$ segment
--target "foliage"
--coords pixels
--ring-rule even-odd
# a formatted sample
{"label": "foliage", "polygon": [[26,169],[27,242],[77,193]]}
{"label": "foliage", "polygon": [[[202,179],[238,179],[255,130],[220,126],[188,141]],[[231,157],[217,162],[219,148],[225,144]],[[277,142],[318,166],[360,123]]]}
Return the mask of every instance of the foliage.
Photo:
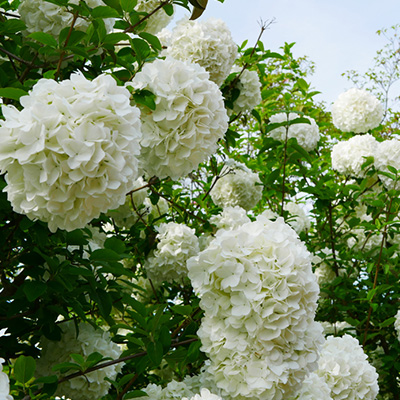
{"label": "foliage", "polygon": [[[0,337],[0,356],[6,359],[3,370],[8,374],[14,399],[53,399],[58,384],[111,364],[122,364],[122,370],[112,382],[109,393],[103,399],[126,399],[142,396],[144,388],[150,383],[165,385],[173,379],[180,381],[186,376],[199,374],[206,359],[196,333],[200,325],[202,310],[188,278],[155,285],[146,278],[145,264],[149,254],[157,248],[159,225],[171,222],[188,225],[202,239],[215,235],[217,228],[212,218],[223,210],[212,202],[211,194],[216,182],[226,173],[230,158],[259,174],[263,197],[248,215],[252,219],[267,210],[288,220],[294,219],[284,206],[294,200],[304,203],[311,221],[311,228],[298,234],[312,255],[318,255],[333,273],[334,278],[321,284],[321,294],[316,320],[331,324],[346,322],[349,327],[335,334],[350,333],[356,337],[379,371],[380,397],[400,399],[400,346],[394,326],[395,316],[399,307],[400,287],[399,275],[400,189],[387,190],[381,186],[382,175],[397,181],[400,173],[393,167],[377,173],[372,158],[365,159],[363,178],[351,179],[331,169],[331,148],[336,143],[354,135],[338,131],[333,125],[329,114],[313,99],[317,93],[306,80],[312,69],[307,59],[295,59],[291,51],[295,43],[285,43],[278,53],[267,50],[259,37],[254,47],[248,47],[246,42],[239,46],[238,66],[258,72],[262,86],[262,103],[251,112],[231,113],[229,127],[215,154],[188,175],[177,180],[148,177],[143,186],[132,190],[127,197],[127,207],[135,218],[129,226],[121,226],[111,212],[103,214],[81,230],[49,232],[47,224],[14,212],[5,192],[0,192],[0,330],[7,329]],[[75,30],[74,24],[62,30],[58,39],[40,31],[24,36],[25,25],[16,14],[19,0],[0,2],[0,93],[3,102],[21,109],[19,98],[27,94],[41,77],[62,81],[78,70],[90,81],[105,72],[113,76],[120,86],[132,81],[145,64],[159,57],[162,50],[159,38],[144,31],[149,14],[134,11],[136,1],[104,0],[105,5],[91,9],[84,1],[71,5],[65,0],[48,0],[91,22],[86,32]],[[92,353],[86,359],[76,353],[69,362],[58,365],[51,376],[39,377],[35,371],[41,352],[40,339],[60,340],[64,323],[72,320],[77,322],[85,321],[109,331],[113,341],[121,345],[123,352],[118,360],[104,359],[100,353]],[[268,134],[278,127],[290,127],[288,122],[270,123],[271,115],[282,113],[297,113],[299,117],[290,123],[307,123],[307,116],[317,121],[321,135],[317,148],[308,153],[293,138],[279,142]],[[208,1],[164,0],[160,7],[168,14],[173,13],[172,3],[194,10],[193,17],[201,15]],[[390,57],[384,51],[378,55],[380,66],[386,59],[390,66],[381,100],[388,100],[388,90],[398,73],[393,50]],[[239,94],[235,86],[238,76],[232,73],[221,87],[226,107],[232,110],[232,104]],[[132,101],[151,113],[155,106],[154,94],[149,90],[132,90]],[[389,132],[395,138],[393,112],[379,127],[369,132],[381,142]],[[107,34],[103,18],[115,18],[115,31]],[[135,203],[135,193],[145,191],[148,203]],[[379,71],[367,73],[366,84],[377,79]],[[4,189],[7,183],[3,174],[0,189]],[[355,83],[364,78],[351,74]]]}

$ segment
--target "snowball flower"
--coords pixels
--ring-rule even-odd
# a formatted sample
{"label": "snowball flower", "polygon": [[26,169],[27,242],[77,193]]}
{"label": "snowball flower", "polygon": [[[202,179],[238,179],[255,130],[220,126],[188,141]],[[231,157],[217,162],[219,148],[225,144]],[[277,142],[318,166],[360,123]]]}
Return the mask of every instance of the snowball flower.
{"label": "snowball flower", "polygon": [[360,167],[366,162],[366,157],[375,156],[378,143],[374,137],[368,133],[364,135],[358,135],[353,137],[346,141],[341,141],[333,146],[331,155],[332,161],[332,168],[342,174],[358,178],[364,178],[367,170]]}
{"label": "snowball flower", "polygon": [[210,219],[211,223],[216,225],[218,229],[222,229],[226,230],[235,229],[244,224],[245,223],[250,222],[250,218],[247,215],[246,211],[242,208],[238,206],[233,207],[227,206],[229,207],[224,208],[220,214],[212,216]]}
{"label": "snowball flower", "polygon": [[255,173],[248,168],[244,164],[238,163],[228,163],[223,170],[221,176],[217,181],[210,193],[211,198],[216,205],[224,208],[227,207],[234,207],[238,206],[246,210],[249,210],[256,206],[262,197],[263,186],[261,185],[261,181],[257,173]]}
{"label": "snowball flower", "polygon": [[189,173],[217,150],[217,142],[226,132],[228,118],[219,88],[208,79],[208,74],[200,65],[196,65],[168,58],[164,60],[159,59],[151,63],[147,63],[135,77],[131,85],[136,89],[145,89],[154,93],[156,106],[154,111],[139,105],[142,109],[143,133],[141,159],[143,167],[149,176],[155,175],[160,178],[170,177],[175,180]]}
{"label": "snowball flower", "polygon": [[225,22],[219,19],[210,18],[209,20],[203,21],[192,21],[184,19],[176,26],[168,37],[168,46],[166,54],[180,60],[190,61],[199,64],[209,72],[211,80],[220,86],[229,74],[238,53],[237,46],[233,41],[231,34]]}
{"label": "snowball flower", "polygon": [[[154,35],[162,30],[173,20],[173,15],[169,16],[162,7],[147,19],[146,20],[146,25],[143,30]],[[135,7],[135,11],[150,14],[158,7],[164,2],[160,0],[138,0]]]}
{"label": "snowball flower", "polygon": [[[73,16],[74,11],[71,7],[68,12],[67,7],[62,7],[44,0],[22,0],[18,8],[21,19],[26,25],[28,34],[35,32],[42,32],[47,33],[58,39],[61,30],[71,26],[74,17]],[[74,24],[74,29],[82,31],[86,31],[90,24],[90,21],[86,18],[78,17]],[[91,9],[99,6],[105,6],[104,2],[100,0],[86,0],[86,3]],[[114,19],[110,18],[106,18],[104,21],[107,32],[111,32],[114,24]],[[78,5],[80,0],[69,0],[70,4]]]}
{"label": "snowball flower", "polygon": [[324,343],[320,356],[319,367],[316,373],[325,380],[331,391],[331,396],[333,400],[371,400],[375,399],[379,391],[378,382],[378,375],[374,367],[368,363],[367,357],[359,343],[356,339],[346,333],[343,337],[337,337],[329,336]]}
{"label": "snowball flower", "polygon": [[[148,396],[137,397],[137,400],[183,400],[183,398],[191,398],[194,394],[191,389],[191,388],[187,386],[185,382],[180,382],[174,380],[170,381],[164,389],[161,386],[151,383],[141,390],[145,392]],[[213,398],[209,400],[214,400]]]}
{"label": "snowball flower", "polygon": [[311,222],[309,218],[305,212],[304,207],[297,203],[291,201],[284,204],[284,209],[289,212],[289,217],[288,224],[299,234],[304,231],[308,231],[311,226]]}
{"label": "snowball flower", "polygon": [[[251,111],[255,107],[260,104],[262,100],[261,93],[261,84],[258,76],[257,71],[245,69],[241,74],[238,81],[234,87],[240,91],[238,98],[234,101],[233,106],[233,112],[237,113],[245,111]],[[242,71],[242,67],[234,66],[231,72],[234,73],[238,73]]]}
{"label": "snowball flower", "polygon": [[261,215],[253,222],[248,222],[235,229],[220,231],[206,249],[187,261],[190,281],[196,293],[200,298],[200,307],[205,311],[198,334],[202,344],[202,350],[211,359],[207,371],[213,377],[222,397],[229,399],[282,399],[294,395],[299,390],[306,375],[317,367],[318,349],[323,340],[321,326],[314,319],[319,289],[311,269],[310,254],[295,232],[280,217],[274,222]]}
{"label": "snowball flower", "polygon": [[166,224],[161,224],[159,228],[159,232],[155,238],[159,241],[156,248],[149,256],[145,264],[145,268],[147,272],[147,276],[156,284],[160,284],[164,281],[171,282],[176,280],[185,278],[187,274],[186,260],[195,255],[199,252],[199,242],[194,230],[182,224],[171,222]]}
{"label": "snowball flower", "polygon": [[397,335],[399,342],[400,340],[400,310],[398,310],[395,316],[396,320],[395,319],[394,325]]}
{"label": "snowball flower", "polygon": [[[78,326],[78,337],[73,320],[61,324],[63,333],[60,341],[50,341],[45,338],[41,338],[42,356],[37,362],[37,367],[36,372],[38,376],[44,376],[53,375],[52,367],[57,364],[65,362],[73,362],[70,353],[79,354],[86,358],[94,352],[98,352],[104,356],[116,359],[120,357],[122,351],[119,346],[111,341],[109,333],[95,328],[88,323],[80,323]],[[122,368],[120,364],[117,364],[87,373],[83,376],[77,377],[59,384],[56,395],[77,400],[85,400],[98,399],[106,395],[111,385],[105,378],[115,380],[117,374]]]}
{"label": "snowball flower", "polygon": [[9,378],[7,374],[3,372],[2,372],[4,360],[3,358],[0,358],[0,400],[13,400],[13,398],[9,393],[10,389],[9,384]]}
{"label": "snowball flower", "polygon": [[332,400],[332,397],[330,395],[330,389],[323,379],[314,372],[313,371],[304,381],[301,389],[294,399],[295,400]]}
{"label": "snowball flower", "polygon": [[[202,388],[200,392],[200,394],[195,394],[190,400],[222,400],[220,396],[213,394],[207,389],[206,388]],[[189,400],[188,398],[182,398],[182,400]]]}
{"label": "snowball flower", "polygon": [[72,74],[70,79],[59,82],[48,79],[40,79],[28,96],[21,97],[20,102],[24,108],[21,112],[12,106],[2,106],[5,121],[0,121],[0,134],[2,142],[0,149],[0,173],[7,173],[5,177],[8,184],[4,190],[15,211],[26,215],[31,219],[38,219],[48,223],[50,230],[54,232],[59,228],[70,231],[84,226],[103,212],[117,207],[125,202],[125,195],[131,189],[132,183],[138,176],[138,163],[137,156],[140,151],[141,127],[138,109],[130,105],[130,92],[125,88],[119,87],[111,76],[102,74],[90,82],[82,74]]}
{"label": "snowball flower", "polygon": [[361,89],[353,88],[339,95],[339,96],[332,106],[332,117],[333,123],[336,127],[344,132],[364,133],[378,126],[383,118],[384,111],[382,106],[378,99],[370,93]]}
{"label": "snowball flower", "polygon": [[[386,140],[378,144],[375,156],[375,168],[379,171],[386,172],[390,172],[387,168],[390,166],[400,170],[400,141],[396,139],[392,139],[390,140]],[[380,174],[379,173],[379,177],[383,184],[387,189],[399,189],[400,183],[398,182],[395,183],[390,177]]]}
{"label": "snowball flower", "polygon": [[299,118],[307,118],[310,122],[310,124],[304,123],[299,123],[288,126],[281,126],[270,131],[270,136],[274,139],[283,142],[285,142],[287,134],[287,139],[296,138],[299,146],[303,147],[307,152],[315,149],[319,140],[320,135],[318,126],[313,118],[305,116],[301,116],[295,113],[279,113],[271,116],[269,121],[272,123],[281,123],[293,120]]}

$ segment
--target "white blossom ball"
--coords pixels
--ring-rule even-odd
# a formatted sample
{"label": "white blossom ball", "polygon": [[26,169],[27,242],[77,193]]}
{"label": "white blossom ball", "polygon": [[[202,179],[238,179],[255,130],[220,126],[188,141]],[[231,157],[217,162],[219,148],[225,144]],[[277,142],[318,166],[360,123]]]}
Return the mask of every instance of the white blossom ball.
{"label": "white blossom ball", "polygon": [[340,337],[329,336],[324,343],[320,356],[319,367],[316,373],[325,380],[331,391],[331,396],[333,400],[374,400],[379,392],[378,381],[378,375],[374,367],[368,363],[367,357],[359,343],[358,340],[347,334]]}
{"label": "white blossom ball", "polygon": [[151,383],[141,390],[145,392],[148,396],[137,397],[138,400],[183,400],[183,398],[191,398],[194,394],[191,389],[191,388],[187,386],[185,382],[179,382],[175,380],[170,381],[164,389],[161,386]]}
{"label": "white blossom ball", "polygon": [[[161,31],[171,22],[173,18],[173,13],[170,17],[162,7],[147,19],[146,20],[146,25],[144,31],[155,35]],[[160,0],[138,0],[135,7],[135,11],[150,14],[158,7],[164,2]]]}
{"label": "white blossom ball", "polygon": [[[195,394],[190,400],[221,400],[223,399],[219,396],[212,393],[207,389],[206,388],[202,388],[200,392],[200,394]],[[182,398],[182,400],[189,400],[188,398]]]}
{"label": "white blossom ball", "polygon": [[212,216],[210,219],[211,223],[216,225],[218,229],[228,230],[235,229],[246,223],[250,222],[250,218],[247,215],[246,211],[242,208],[238,206],[232,207],[229,206],[224,208],[220,214]]}
{"label": "white blossom ball", "polygon": [[[78,328],[78,335],[73,321],[62,322],[62,326],[63,333],[60,341],[51,341],[43,337],[40,342],[42,350],[41,356],[37,363],[36,373],[39,377],[53,375],[52,367],[57,364],[65,362],[74,362],[69,354],[79,354],[86,358],[91,354],[97,351],[105,357],[109,357],[115,359],[119,358],[122,352],[118,344],[112,342],[109,333],[98,328],[96,329],[88,323],[79,323]],[[99,399],[108,393],[111,383],[105,380],[105,377],[114,381],[121,368],[121,364],[116,364],[93,371],[86,374],[61,383],[57,389],[56,395],[77,400],[86,400]]]}
{"label": "white blossom ball", "polygon": [[3,364],[5,360],[2,358],[0,358],[0,400],[13,400],[13,397],[9,394],[10,390],[9,379],[8,375],[2,371],[3,369]]}
{"label": "white blossom ball", "polygon": [[295,113],[280,113],[270,116],[270,123],[280,123],[290,121],[299,118],[307,118],[310,122],[310,124],[304,123],[299,123],[288,126],[282,126],[274,129],[269,132],[270,136],[274,139],[283,142],[285,142],[287,134],[287,139],[296,138],[299,145],[307,151],[311,151],[315,149],[320,137],[319,128],[314,119],[306,116],[301,116]]}
{"label": "white blossom ball", "polygon": [[[73,11],[72,7],[69,12],[66,7],[62,7],[44,0],[22,0],[18,8],[21,19],[26,25],[28,34],[35,32],[42,32],[47,33],[58,39],[61,30],[71,26],[73,19]],[[82,31],[86,31],[90,24],[90,21],[86,18],[78,17],[74,24],[74,29]],[[100,6],[105,6],[104,2],[100,0],[86,0],[86,3],[89,7],[94,8]],[[114,19],[110,18],[106,18],[104,21],[107,33],[112,31],[114,24]],[[78,5],[80,0],[69,0],[70,4]]]}
{"label": "white blossom ball", "polygon": [[244,164],[238,163],[234,163],[232,166],[228,165],[223,169],[221,176],[217,181],[211,191],[210,195],[214,203],[222,208],[239,206],[245,210],[249,210],[256,206],[262,197],[263,187],[259,175],[248,168]]}
{"label": "white blossom ball", "polygon": [[224,106],[222,95],[218,87],[208,79],[208,73],[199,65],[168,58],[164,60],[159,59],[151,63],[147,63],[135,77],[131,85],[136,89],[145,89],[154,93],[156,106],[154,111],[139,105],[142,111],[141,117],[143,134],[141,157],[142,165],[149,176],[155,175],[160,178],[170,177],[175,180],[188,174],[217,150],[217,142],[226,133],[228,116]]}
{"label": "white blossom ball", "polygon": [[339,95],[339,96],[332,106],[332,116],[333,124],[339,129],[344,132],[364,133],[376,127],[380,124],[384,114],[384,110],[378,99],[370,93],[362,89],[353,88]]}
{"label": "white blossom ball", "polygon": [[312,372],[304,381],[302,386],[299,392],[293,400],[332,400],[330,393],[331,392],[329,387],[321,377],[314,372]]}
{"label": "white blossom ball", "polygon": [[394,327],[396,331],[399,342],[400,340],[400,310],[398,310],[395,316],[396,319],[394,323]]}
{"label": "white blossom ball", "polygon": [[311,222],[305,211],[303,206],[295,202],[292,201],[284,204],[284,209],[289,212],[289,219],[287,223],[299,234],[302,232],[308,231],[311,227]]}
{"label": "white blossom ball", "polygon": [[205,311],[198,334],[202,344],[201,350],[210,358],[208,373],[213,377],[222,397],[226,399],[258,399],[263,400],[287,398],[294,395],[310,372],[317,368],[318,350],[323,341],[322,326],[314,321],[319,289],[311,269],[310,254],[293,229],[286,224],[282,218],[272,221],[261,215],[253,222],[248,222],[235,229],[219,231],[208,247],[197,256],[188,260],[189,277],[196,294],[200,297],[200,307]]}
{"label": "white blossom ball", "polygon": [[[261,83],[259,79],[257,71],[245,69],[241,74],[238,81],[234,87],[240,91],[238,98],[234,101],[233,106],[233,112],[236,113],[253,110],[253,108],[260,104],[262,100],[261,93]],[[231,72],[240,73],[243,69],[239,67],[234,65]]]}
{"label": "white blossom ball", "polygon": [[209,72],[211,80],[220,86],[229,74],[238,53],[237,46],[233,41],[231,33],[223,20],[211,18],[205,21],[192,21],[185,19],[176,25],[168,39],[169,43],[166,54],[180,60],[193,62],[199,64]]}
{"label": "white blossom ball", "polygon": [[341,141],[333,146],[331,155],[332,161],[332,168],[342,174],[358,178],[362,178],[365,177],[367,169],[361,169],[362,165],[366,162],[366,157],[375,157],[378,143],[374,137],[368,133],[364,135],[356,135],[346,141]]}
{"label": "white blossom ball", "polygon": [[147,276],[156,284],[160,284],[164,281],[171,282],[183,279],[187,277],[187,272],[186,261],[191,257],[195,255],[199,252],[199,242],[194,230],[183,224],[172,222],[160,225],[156,239],[159,241],[155,250],[148,257],[145,264],[145,268],[147,272]]}
{"label": "white blossom ball", "polygon": [[[391,172],[386,168],[393,167],[398,170],[400,170],[400,141],[396,139],[391,139],[378,143],[375,156],[375,167],[378,171],[387,172]],[[396,183],[392,178],[378,173],[379,177],[383,184],[387,189],[394,189],[398,190],[400,186],[399,180]],[[400,181],[400,176],[397,177]]]}
{"label": "white blossom ball", "polygon": [[28,96],[21,97],[20,102],[24,108],[20,112],[13,106],[2,106],[5,121],[0,121],[0,135],[2,139],[0,150],[0,171],[6,174],[7,187],[3,190],[8,193],[8,198],[16,212],[27,215],[31,219],[38,219],[48,223],[49,229],[54,232],[59,228],[70,231],[84,226],[103,212],[116,208],[125,202],[125,195],[130,190],[132,183],[138,176],[138,157],[140,150],[141,128],[138,108],[130,106],[130,93],[126,88],[118,86],[112,77],[104,74],[90,81],[80,74],[72,74],[70,79],[58,82],[48,79],[40,79]]}

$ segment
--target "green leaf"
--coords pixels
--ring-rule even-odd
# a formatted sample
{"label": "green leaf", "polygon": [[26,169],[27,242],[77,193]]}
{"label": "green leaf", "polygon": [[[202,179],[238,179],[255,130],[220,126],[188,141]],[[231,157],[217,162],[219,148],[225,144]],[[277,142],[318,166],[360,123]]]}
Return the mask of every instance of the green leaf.
{"label": "green leaf", "polygon": [[22,20],[18,19],[11,19],[3,22],[0,26],[0,32],[3,33],[10,34],[19,32],[27,28],[25,24]]}
{"label": "green leaf", "polygon": [[189,363],[196,361],[199,358],[200,354],[201,341],[197,341],[192,343],[191,343],[188,350],[186,358],[186,361]]}
{"label": "green leaf", "polygon": [[36,363],[34,357],[21,355],[19,356],[14,365],[14,376],[17,381],[23,384],[27,383],[34,375],[36,367]]}
{"label": "green leaf", "polygon": [[123,400],[135,398],[140,397],[146,397],[150,396],[145,392],[140,390],[136,390],[129,392],[124,395]]}
{"label": "green leaf", "polygon": [[8,87],[6,88],[0,88],[0,97],[6,98],[14,100],[18,100],[23,96],[28,95],[28,93],[22,89],[18,88]]}
{"label": "green leaf", "polygon": [[91,260],[96,261],[117,261],[121,259],[121,256],[113,250],[109,249],[98,249],[91,253],[90,258]]}
{"label": "green leaf", "polygon": [[47,289],[47,285],[43,282],[37,281],[26,281],[23,286],[23,291],[27,297],[28,301],[32,302],[45,293]]}
{"label": "green leaf", "polygon": [[116,44],[121,41],[127,40],[129,43],[130,37],[128,34],[121,32],[117,32],[115,33],[111,33],[107,35],[106,36],[103,41],[104,44],[112,44],[112,45]]}
{"label": "green leaf", "polygon": [[149,46],[146,41],[142,39],[135,38],[133,39],[132,40],[132,46],[134,50],[136,56],[138,60],[138,62],[142,63],[150,54],[151,50]]}
{"label": "green leaf", "polygon": [[57,48],[58,44],[55,38],[50,34],[42,32],[35,32],[30,34],[27,36],[39,42],[52,48]]}
{"label": "green leaf", "polygon": [[104,246],[106,249],[110,249],[116,252],[117,253],[124,253],[124,252],[126,249],[124,242],[116,237],[110,237],[112,238],[107,238],[104,244]]}
{"label": "green leaf", "polygon": [[70,355],[73,360],[78,364],[82,366],[83,366],[85,362],[84,357],[80,354],[76,354],[74,353]]}
{"label": "green leaf", "polygon": [[112,306],[112,299],[109,293],[102,289],[98,288],[96,290],[97,298],[96,295],[94,299],[97,304],[98,304],[101,315],[105,318],[109,318],[111,312]]}
{"label": "green leaf", "polygon": [[172,16],[174,12],[174,9],[172,4],[166,4],[163,8],[166,13],[168,16]]}
{"label": "green leaf", "polygon": [[139,36],[146,40],[155,50],[160,51],[162,50],[162,46],[158,38],[155,36],[149,33],[145,32],[141,32],[140,34],[139,32]]}
{"label": "green leaf", "polygon": [[147,346],[147,351],[150,361],[154,364],[152,365],[157,366],[161,363],[163,356],[163,347],[161,343],[159,342],[149,342]]}
{"label": "green leaf", "polygon": [[88,368],[89,368],[97,364],[104,359],[103,355],[98,352],[93,352],[88,356],[86,361],[87,367]]}
{"label": "green leaf", "polygon": [[121,0],[121,5],[123,10],[129,13],[132,12],[137,4],[137,0]]}
{"label": "green leaf", "polygon": [[99,7],[95,7],[92,11],[91,14],[93,18],[102,18],[100,19],[107,18],[117,18],[120,16],[117,10],[111,7],[107,6],[97,6]]}
{"label": "green leaf", "polygon": [[[118,13],[121,17],[123,13],[123,11],[121,6],[122,0],[103,0],[103,4],[104,3],[118,12]],[[133,2],[137,1],[135,0],[131,1]]]}
{"label": "green leaf", "polygon": [[64,373],[72,369],[72,370],[76,370],[81,371],[82,369],[80,365],[70,362],[64,362],[55,365],[52,367],[52,371],[56,372],[57,371],[61,371],[59,372]]}
{"label": "green leaf", "polygon": [[133,96],[134,101],[138,104],[144,105],[145,106],[152,110],[155,110],[156,106],[155,99],[155,95],[151,92],[147,90],[141,90],[139,91],[135,91],[132,96]]}
{"label": "green leaf", "polygon": [[169,350],[169,349],[171,345],[171,335],[169,330],[167,326],[166,325],[162,325],[159,331],[159,340],[163,347],[165,353],[166,352]]}

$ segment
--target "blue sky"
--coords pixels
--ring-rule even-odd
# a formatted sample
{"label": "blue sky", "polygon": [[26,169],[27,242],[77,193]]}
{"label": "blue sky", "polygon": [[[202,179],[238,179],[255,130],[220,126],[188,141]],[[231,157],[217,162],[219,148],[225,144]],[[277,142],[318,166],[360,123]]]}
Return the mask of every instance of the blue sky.
{"label": "blue sky", "polygon": [[[229,27],[236,42],[241,43],[246,39],[253,44],[259,33],[259,19],[266,21],[275,17],[276,21],[264,35],[262,40],[267,48],[275,51],[286,42],[296,42],[293,52],[297,56],[307,55],[316,65],[316,72],[309,80],[314,88],[323,93],[316,98],[325,101],[328,105],[334,101],[339,94],[353,85],[340,75],[347,70],[353,69],[364,73],[372,63],[375,52],[386,44],[386,39],[376,34],[377,29],[387,28],[400,22],[400,2],[396,0],[277,0],[227,0],[222,4],[216,0],[209,0],[206,11],[201,18],[206,19],[213,17],[223,19]],[[181,10],[177,15],[185,15]]]}

